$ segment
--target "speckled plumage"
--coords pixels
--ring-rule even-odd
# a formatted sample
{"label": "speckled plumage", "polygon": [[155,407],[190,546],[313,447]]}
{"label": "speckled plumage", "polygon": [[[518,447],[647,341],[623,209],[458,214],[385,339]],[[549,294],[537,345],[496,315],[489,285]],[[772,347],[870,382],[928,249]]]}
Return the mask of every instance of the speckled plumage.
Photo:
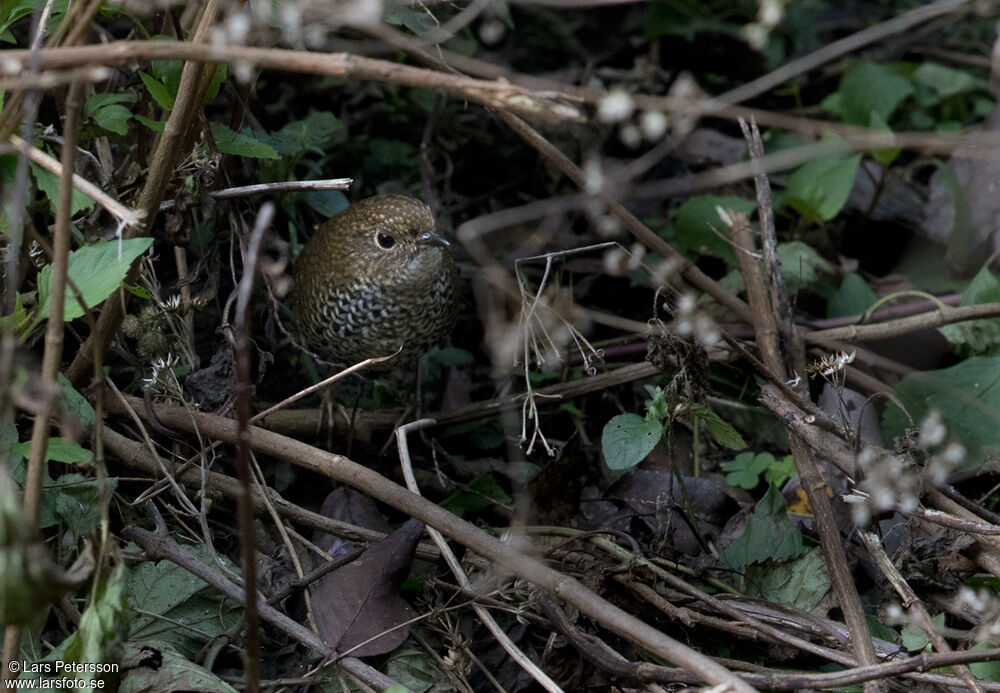
{"label": "speckled plumage", "polygon": [[398,356],[373,368],[384,369],[411,364],[453,329],[459,301],[459,274],[445,243],[435,232],[435,221],[429,207],[416,199],[399,195],[379,195],[355,203],[322,224],[300,253],[293,268],[294,285],[289,300],[300,333],[307,346],[322,358],[336,364],[349,365],[371,357],[390,356],[401,348]]}

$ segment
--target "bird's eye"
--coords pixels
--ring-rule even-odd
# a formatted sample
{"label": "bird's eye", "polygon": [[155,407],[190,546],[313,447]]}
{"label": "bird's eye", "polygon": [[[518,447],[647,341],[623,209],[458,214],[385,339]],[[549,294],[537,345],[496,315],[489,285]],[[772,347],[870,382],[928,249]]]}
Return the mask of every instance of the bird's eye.
{"label": "bird's eye", "polygon": [[381,233],[378,233],[376,237],[376,241],[379,247],[383,249],[389,249],[393,247],[395,243],[395,238],[389,235]]}

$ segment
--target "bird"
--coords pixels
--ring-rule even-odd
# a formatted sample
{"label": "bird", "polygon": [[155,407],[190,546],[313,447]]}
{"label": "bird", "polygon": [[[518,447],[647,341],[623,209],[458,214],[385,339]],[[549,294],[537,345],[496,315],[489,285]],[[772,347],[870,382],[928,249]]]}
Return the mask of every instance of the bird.
{"label": "bird", "polygon": [[342,366],[377,357],[392,357],[370,366],[370,370],[385,371],[411,365],[452,331],[457,318],[462,283],[447,241],[437,233],[435,219],[428,205],[406,195],[378,195],[356,202],[323,223],[303,247],[292,268],[293,286],[288,300],[299,334],[308,348],[325,361]]}

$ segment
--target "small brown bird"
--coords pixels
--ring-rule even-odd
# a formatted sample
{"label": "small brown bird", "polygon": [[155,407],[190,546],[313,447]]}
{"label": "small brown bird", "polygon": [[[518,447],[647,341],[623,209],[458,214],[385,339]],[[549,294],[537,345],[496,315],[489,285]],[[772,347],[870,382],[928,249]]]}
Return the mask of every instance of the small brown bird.
{"label": "small brown bird", "polygon": [[378,371],[411,364],[451,331],[456,319],[459,301],[460,280],[457,268],[447,249],[448,242],[436,234],[435,221],[430,209],[419,200],[401,195],[379,195],[357,202],[323,223],[298,256],[293,269],[294,285],[289,300],[299,331],[309,347],[322,358],[336,364],[349,365],[371,357],[398,355],[372,367]]}

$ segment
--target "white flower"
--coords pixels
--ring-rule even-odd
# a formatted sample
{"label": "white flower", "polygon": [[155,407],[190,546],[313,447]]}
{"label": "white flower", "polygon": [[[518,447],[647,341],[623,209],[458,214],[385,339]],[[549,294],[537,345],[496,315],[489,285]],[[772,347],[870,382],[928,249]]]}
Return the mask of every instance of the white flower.
{"label": "white flower", "polygon": [[937,446],[944,441],[947,431],[939,411],[933,410],[922,420],[918,437],[918,443],[921,448],[926,449]]}
{"label": "white flower", "polygon": [[668,125],[668,120],[665,114],[658,111],[645,111],[640,117],[640,127],[644,136],[647,140],[654,141],[661,139],[666,132]]}
{"label": "white flower", "polygon": [[608,123],[614,123],[624,121],[630,117],[634,109],[634,104],[631,96],[621,88],[615,88],[600,100],[598,107],[598,118],[602,121]]}

